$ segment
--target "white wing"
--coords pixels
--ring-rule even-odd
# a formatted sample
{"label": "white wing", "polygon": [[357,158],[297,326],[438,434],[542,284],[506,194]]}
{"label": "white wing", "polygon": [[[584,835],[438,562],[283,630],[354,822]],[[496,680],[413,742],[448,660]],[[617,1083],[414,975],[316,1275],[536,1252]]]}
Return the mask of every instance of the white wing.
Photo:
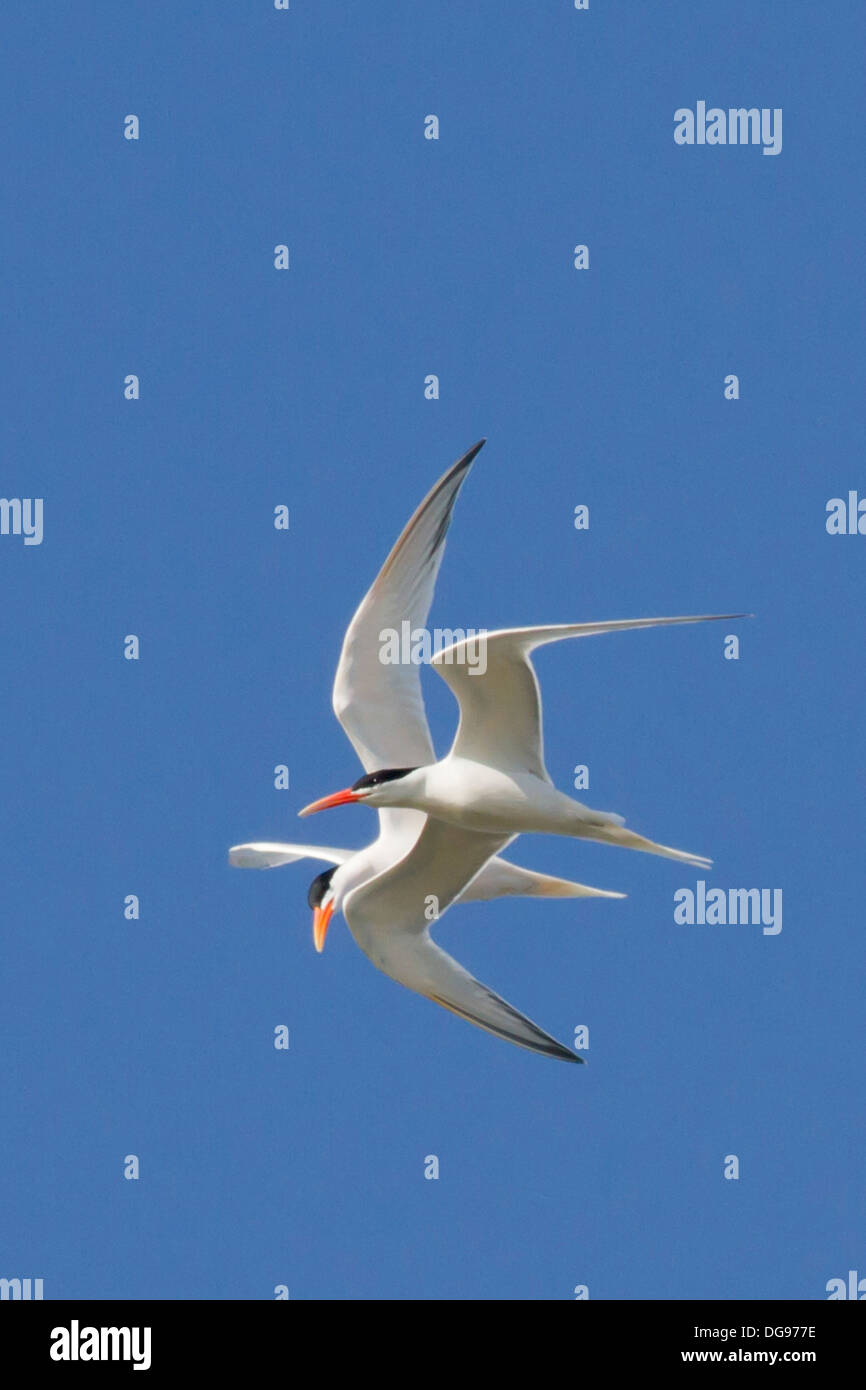
{"label": "white wing", "polygon": [[[523,868],[496,856],[488,862],[459,896],[459,902],[490,900],[507,896],[563,898],[583,897],[624,898],[622,893],[589,887],[579,883]],[[278,867],[304,859],[311,858],[335,864],[343,864],[362,851],[329,847],[289,844],[278,842],[252,842],[232,847],[228,852],[229,864],[234,867],[260,869]]]}
{"label": "white wing", "polygon": [[379,969],[408,988],[427,997],[479,1027],[527,1049],[572,1062],[582,1060],[472,976],[430,939],[427,914],[433,896],[440,916],[478,874],[487,860],[513,838],[467,831],[429,818],[416,844],[400,862],[347,895],[342,910],[357,944]]}
{"label": "white wing", "polygon": [[302,859],[311,858],[335,864],[342,864],[358,852],[353,849],[340,849],[329,847],[268,842],[252,842],[231,847],[228,853],[229,864],[235,867],[262,869],[277,867]]}
{"label": "white wing", "polygon": [[555,641],[604,633],[666,625],[732,619],[745,616],[727,614],[629,620],[502,630],[465,640],[437,653],[431,663],[458,699],[461,717],[451,754],[506,770],[522,771],[550,781],[544,764],[541,704],[538,681],[529,656],[536,647]]}
{"label": "white wing", "polygon": [[489,861],[456,900],[461,903],[472,901],[490,900],[508,896],[558,898],[597,897],[618,899],[627,896],[619,892],[596,889],[576,882],[525,869],[499,857],[495,857]]}
{"label": "white wing", "polygon": [[485,441],[481,441],[466,453],[435,485],[407,524],[349,625],[341,652],[332,695],[333,709],[367,772],[389,768],[423,766],[436,760],[424,708],[418,664],[382,664],[382,630],[392,629],[400,634],[402,622],[408,621],[410,630],[426,625],[454,503],[472,463]]}
{"label": "white wing", "polygon": [[[343,644],[332,695],[333,709],[367,772],[397,766],[421,766],[436,759],[423,704],[419,666],[381,663],[381,630],[391,627],[400,633],[402,620],[409,620],[410,629],[426,624],[455,499],[474,459],[484,443],[483,439],[462,457],[436,484],[407,524],[349,625]],[[262,869],[276,867],[303,858],[314,858],[341,865],[357,851],[322,847],[262,842],[235,846],[228,851],[231,866]],[[420,833],[425,815],[408,809],[380,810],[380,834],[388,836],[395,859],[407,851]]]}

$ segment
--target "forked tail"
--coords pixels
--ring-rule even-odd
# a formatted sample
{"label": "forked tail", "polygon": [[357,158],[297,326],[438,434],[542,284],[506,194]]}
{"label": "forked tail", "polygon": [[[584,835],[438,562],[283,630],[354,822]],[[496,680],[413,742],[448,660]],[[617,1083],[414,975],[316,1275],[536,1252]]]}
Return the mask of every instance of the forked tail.
{"label": "forked tail", "polygon": [[702,869],[710,869],[713,861],[705,857],[678,850],[652,841],[623,826],[612,825],[603,827],[593,826],[588,827],[582,832],[582,837],[605,843],[649,853],[664,857]]}

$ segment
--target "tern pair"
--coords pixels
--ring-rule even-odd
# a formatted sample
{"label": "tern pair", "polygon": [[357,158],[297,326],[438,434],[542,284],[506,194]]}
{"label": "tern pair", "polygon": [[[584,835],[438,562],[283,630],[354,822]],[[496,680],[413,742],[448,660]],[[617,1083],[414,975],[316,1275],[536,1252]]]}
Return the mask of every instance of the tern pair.
{"label": "tern pair", "polygon": [[228,861],[239,868],[272,868],[308,857],[332,865],[314,879],[309,891],[315,947],[321,952],[332,915],[341,911],[358,946],[382,972],[479,1027],[526,1049],[573,1063],[583,1060],[473,977],[431,939],[430,903],[436,903],[434,923],[452,904],[501,897],[565,898],[625,896],[528,870],[499,856],[520,833],[539,832],[582,838],[656,854],[705,869],[710,860],[653,842],[628,829],[620,816],[593,810],[556,790],[544,765],[540,692],[530,656],[535,648],[554,641],[655,626],[710,621],[743,615],[707,615],[509,629],[476,635],[435,654],[430,662],[457,698],[461,714],[453,747],[437,762],[425,711],[418,664],[382,662],[382,633],[408,620],[412,631],[425,628],[456,498],[483,443],[482,439],[444,474],[411,517],[349,625],[338,664],[332,697],[333,709],[366,771],[354,785],[308,805],[299,815],[357,802],[378,809],[379,835],[360,851],[317,845],[259,842],[232,847]]}

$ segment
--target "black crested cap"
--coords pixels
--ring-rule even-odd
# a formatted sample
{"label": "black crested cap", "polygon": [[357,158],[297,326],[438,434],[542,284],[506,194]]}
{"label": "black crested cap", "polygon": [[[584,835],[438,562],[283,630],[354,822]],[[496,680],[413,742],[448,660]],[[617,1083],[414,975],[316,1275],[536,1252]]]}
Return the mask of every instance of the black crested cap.
{"label": "black crested cap", "polygon": [[418,769],[412,767],[393,769],[386,769],[364,775],[353,784],[351,790],[355,791],[362,789],[374,787],[385,782],[398,779]]}
{"label": "black crested cap", "polygon": [[307,899],[309,907],[313,909],[319,907],[330,886],[331,880],[338,866],[335,865],[316,876],[310,886]]}

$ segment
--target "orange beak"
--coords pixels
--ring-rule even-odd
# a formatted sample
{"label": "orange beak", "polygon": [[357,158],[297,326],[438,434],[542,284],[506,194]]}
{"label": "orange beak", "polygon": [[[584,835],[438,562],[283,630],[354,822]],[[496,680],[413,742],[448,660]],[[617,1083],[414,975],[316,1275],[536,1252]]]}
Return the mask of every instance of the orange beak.
{"label": "orange beak", "polygon": [[318,907],[314,909],[313,920],[313,936],[315,948],[319,954],[323,951],[329,924],[334,908],[334,900],[330,899],[324,907]]}
{"label": "orange beak", "polygon": [[350,787],[310,803],[298,813],[299,817],[305,817],[316,812],[334,807],[359,801],[364,799]]}

